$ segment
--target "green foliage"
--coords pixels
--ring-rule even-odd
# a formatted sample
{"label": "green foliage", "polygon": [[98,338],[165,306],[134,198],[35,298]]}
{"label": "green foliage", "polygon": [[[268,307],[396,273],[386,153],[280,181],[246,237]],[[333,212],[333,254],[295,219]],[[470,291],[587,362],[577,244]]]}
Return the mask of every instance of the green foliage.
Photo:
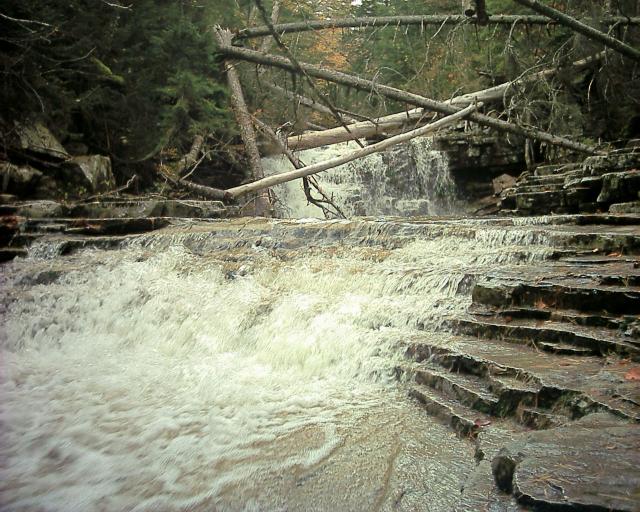
{"label": "green foliage", "polygon": [[81,132],[92,149],[108,153],[122,160],[144,159],[169,144],[182,149],[189,144],[195,133],[213,133],[223,136],[230,131],[229,113],[226,107],[226,95],[210,27],[215,24],[234,25],[237,5],[233,0],[221,0],[204,4],[189,0],[175,1],[136,0],[129,8],[118,8],[106,2],[79,0],[49,2],[33,0],[8,0],[3,3],[1,13],[14,19],[0,18],[0,62],[3,68],[3,81],[0,96],[5,121],[24,118],[32,112],[43,118],[64,139],[66,133]]}

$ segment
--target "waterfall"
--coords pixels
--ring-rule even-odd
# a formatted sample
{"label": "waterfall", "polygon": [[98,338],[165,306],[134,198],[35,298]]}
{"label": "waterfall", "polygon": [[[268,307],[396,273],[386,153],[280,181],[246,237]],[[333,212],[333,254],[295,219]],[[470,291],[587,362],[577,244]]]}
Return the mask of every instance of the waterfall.
{"label": "waterfall", "polygon": [[403,357],[402,343],[419,336],[447,340],[438,327],[446,318],[462,313],[470,302],[470,283],[475,275],[495,266],[523,264],[541,259],[548,253],[545,237],[532,227],[478,225],[468,222],[275,221],[244,219],[172,229],[131,238],[116,251],[85,250],[69,256],[53,258],[42,247],[32,256],[0,267],[1,301],[0,502],[3,510],[25,511],[144,510],[352,510],[387,509],[450,510],[462,481],[474,467],[472,448],[418,409],[395,383],[393,369]]}
{"label": "waterfall", "polygon": [[[316,175],[318,181],[322,188],[335,202],[348,217],[361,216],[388,216],[439,215],[453,213],[455,205],[455,185],[449,173],[446,153],[432,150],[432,138],[421,137],[381,153],[377,153]],[[301,179],[273,187],[278,200],[277,212],[280,217],[289,218],[321,217],[323,212],[317,207],[308,203],[302,188]],[[301,151],[298,157],[307,165],[323,161],[357,150],[359,146],[353,141],[329,146]],[[263,163],[267,175],[290,171],[293,167],[286,157],[280,155],[264,158]]]}

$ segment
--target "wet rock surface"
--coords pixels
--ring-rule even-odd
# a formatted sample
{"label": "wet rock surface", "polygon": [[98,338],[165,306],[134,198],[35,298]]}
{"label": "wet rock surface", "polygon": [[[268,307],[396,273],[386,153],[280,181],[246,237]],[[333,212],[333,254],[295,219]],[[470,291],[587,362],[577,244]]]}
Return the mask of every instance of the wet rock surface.
{"label": "wet rock surface", "polygon": [[[640,394],[640,218],[633,215],[600,214],[544,217],[522,220],[517,218],[360,220],[328,222],[291,222],[262,219],[237,219],[194,222],[183,218],[139,217],[155,227],[166,226],[151,235],[137,235],[132,228],[117,230],[133,219],[98,217],[105,205],[87,205],[95,219],[69,219],[63,206],[62,218],[45,217],[24,222],[13,213],[14,223],[23,227],[15,235],[27,238],[37,228],[37,239],[33,247],[69,255],[85,247],[116,248],[132,243],[159,253],[179,242],[196,255],[225,254],[226,280],[242,279],[256,252],[266,252],[284,262],[307,250],[337,254],[352,247],[367,248],[377,261],[411,241],[432,240],[454,235],[461,240],[520,240],[509,252],[510,263],[476,274],[470,272],[457,283],[459,293],[471,296],[466,313],[441,319],[435,335],[419,325],[412,336],[403,338],[398,349],[407,355],[395,371],[408,392],[432,416],[475,445],[476,468],[465,479],[454,510],[522,511],[527,510],[637,510],[640,506],[637,465]],[[43,263],[35,265],[30,284],[44,284],[56,281],[68,268]],[[529,260],[535,247],[545,248],[545,259]],[[187,204],[187,208],[217,209],[215,204]],[[159,205],[150,203],[141,210],[152,216]],[[114,211],[130,212],[134,205],[117,204]],[[407,278],[429,269],[406,268]],[[46,212],[55,207],[48,203],[40,206]],[[169,211],[178,205],[162,205]]]}
{"label": "wet rock surface", "polygon": [[521,436],[501,449],[493,459],[491,465],[496,483],[501,490],[514,495],[520,503],[545,510],[572,510],[633,511],[638,510],[640,479],[640,427],[636,424],[629,424],[601,415],[593,415],[566,427],[530,433]]}
{"label": "wet rock surface", "polygon": [[472,302],[466,315],[444,322],[441,340],[417,337],[406,342],[408,363],[397,370],[410,384],[410,392],[430,414],[439,417],[462,436],[474,439],[479,465],[464,485],[457,510],[487,510],[504,511],[529,510],[640,510],[640,424],[640,291],[639,218],[600,215],[553,218],[543,229],[556,251],[542,264],[498,268],[472,280]]}

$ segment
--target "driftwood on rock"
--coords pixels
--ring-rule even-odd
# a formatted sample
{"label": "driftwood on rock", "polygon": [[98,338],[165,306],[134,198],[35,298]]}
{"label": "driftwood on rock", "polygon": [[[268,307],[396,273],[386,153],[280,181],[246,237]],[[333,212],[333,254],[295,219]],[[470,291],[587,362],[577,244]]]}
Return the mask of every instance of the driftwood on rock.
{"label": "driftwood on rock", "polygon": [[[326,20],[317,20],[276,24],[272,25],[276,32],[281,35],[315,30],[345,28],[369,28],[392,27],[406,25],[428,26],[457,25],[463,23],[475,23],[479,21],[474,17],[452,14],[450,15],[417,15],[366,17],[341,18]],[[491,24],[511,26],[515,24],[532,25],[555,25],[559,23],[542,15],[492,15],[487,17],[487,23]],[[269,27],[264,26],[246,28],[238,31],[234,36],[236,40],[267,36],[271,34]],[[598,20],[605,25],[640,25],[640,17],[608,16]]]}
{"label": "driftwood on rock", "polygon": [[[445,114],[455,114],[459,108],[446,102],[437,101],[392,87],[379,84],[359,77],[309,64],[298,63],[308,75],[325,80],[368,92],[374,91],[391,99],[424,108],[428,110]],[[469,115],[468,119],[481,125],[550,144],[559,146],[574,151],[591,154],[597,153],[596,148],[533,128],[524,127],[475,112]],[[244,60],[258,64],[274,66],[284,70],[296,72],[296,68],[286,59],[278,56],[270,55],[248,49],[228,46],[221,46],[218,51],[228,57]]]}
{"label": "driftwood on rock", "polygon": [[312,175],[321,172],[386,149],[396,144],[408,141],[413,138],[431,133],[471,115],[476,108],[474,104],[466,108],[426,126],[421,127],[410,132],[394,136],[372,145],[361,148],[351,153],[322,162],[314,164],[291,171],[267,177],[263,179],[226,190],[229,197],[234,198],[251,193],[296,179]]}
{"label": "driftwood on rock", "polygon": [[515,0],[516,2],[552,19],[558,23],[566,26],[592,40],[597,41],[610,48],[636,61],[640,61],[640,50],[639,50],[580,21],[536,0]]}

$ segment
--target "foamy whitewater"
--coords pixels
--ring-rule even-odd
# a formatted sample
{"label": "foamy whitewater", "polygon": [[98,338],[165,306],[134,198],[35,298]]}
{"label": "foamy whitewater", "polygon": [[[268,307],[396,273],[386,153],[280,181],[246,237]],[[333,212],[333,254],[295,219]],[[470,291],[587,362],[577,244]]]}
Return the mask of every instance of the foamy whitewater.
{"label": "foamy whitewater", "polygon": [[[432,150],[432,138],[418,137],[397,148],[380,153],[376,153],[315,175],[320,186],[348,218],[355,216],[406,215],[439,215],[452,213],[455,205],[455,185],[449,171],[446,153]],[[300,180],[295,180],[272,188],[278,200],[276,205],[278,216],[284,218],[323,217],[323,213],[318,207],[308,203]],[[352,141],[324,147],[300,151],[297,155],[304,164],[309,165],[328,160],[361,149],[356,143]],[[290,171],[294,168],[285,156],[279,155],[262,159],[265,173],[269,175]],[[315,191],[314,197],[321,197]]]}
{"label": "foamy whitewater", "polygon": [[431,234],[398,237],[386,233],[384,222],[366,239],[354,225],[354,238],[330,242],[337,226],[321,222],[317,242],[308,247],[303,223],[270,223],[280,235],[258,239],[238,222],[234,226],[210,225],[141,236],[116,251],[85,251],[69,257],[39,258],[37,254],[0,267],[3,294],[1,316],[0,504],[9,511],[354,510],[448,510],[456,499],[461,481],[473,467],[471,447],[412,403],[392,375],[402,356],[402,342],[413,336],[441,336],[434,331],[443,319],[462,311],[469,303],[469,278],[493,266],[538,260],[546,254],[545,244],[525,228],[499,229],[462,226],[439,227]]}

